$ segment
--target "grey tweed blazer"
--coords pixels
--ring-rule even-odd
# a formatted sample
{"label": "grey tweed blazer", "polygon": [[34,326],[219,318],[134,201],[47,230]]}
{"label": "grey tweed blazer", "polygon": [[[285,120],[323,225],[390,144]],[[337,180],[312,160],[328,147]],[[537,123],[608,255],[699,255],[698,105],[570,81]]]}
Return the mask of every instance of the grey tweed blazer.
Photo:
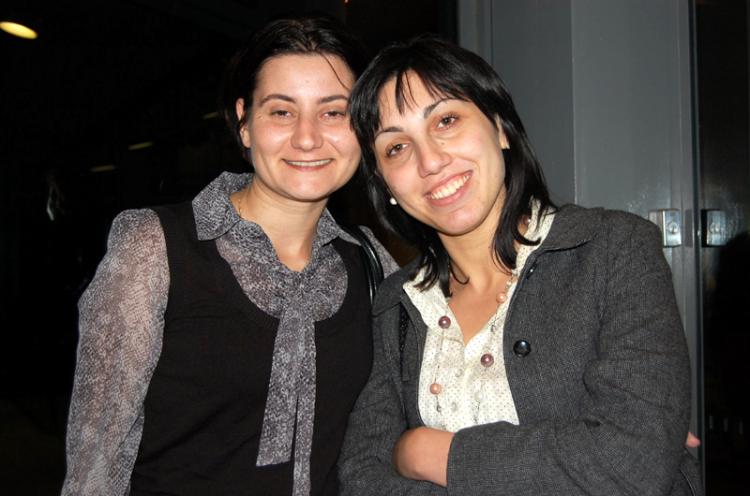
{"label": "grey tweed blazer", "polygon": [[[675,301],[670,271],[663,255],[656,226],[634,215],[621,212],[567,206],[560,209],[545,242],[528,258],[509,308],[504,330],[503,350],[510,387],[520,421],[518,426],[503,422],[476,426],[456,432],[449,454],[447,488],[399,477],[390,465],[392,448],[404,430],[423,425],[417,403],[420,366],[427,328],[402,288],[412,265],[391,276],[382,285],[373,307],[375,356],[372,374],[352,413],[339,464],[343,495],[575,495],[630,496],[703,494],[696,462],[684,449],[690,410],[690,369],[685,340]],[[403,352],[398,348],[401,305],[409,318]]]}

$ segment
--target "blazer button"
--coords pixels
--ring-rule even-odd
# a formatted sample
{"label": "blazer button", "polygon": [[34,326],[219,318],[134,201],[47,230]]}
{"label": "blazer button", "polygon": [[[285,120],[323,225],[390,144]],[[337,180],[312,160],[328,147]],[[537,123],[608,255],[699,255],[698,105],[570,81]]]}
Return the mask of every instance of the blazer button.
{"label": "blazer button", "polygon": [[534,273],[536,269],[536,263],[535,263],[531,266],[530,266],[527,272],[526,279],[530,279]]}
{"label": "blazer button", "polygon": [[516,356],[523,357],[529,355],[531,351],[531,347],[530,343],[524,340],[517,340],[513,346],[513,350]]}

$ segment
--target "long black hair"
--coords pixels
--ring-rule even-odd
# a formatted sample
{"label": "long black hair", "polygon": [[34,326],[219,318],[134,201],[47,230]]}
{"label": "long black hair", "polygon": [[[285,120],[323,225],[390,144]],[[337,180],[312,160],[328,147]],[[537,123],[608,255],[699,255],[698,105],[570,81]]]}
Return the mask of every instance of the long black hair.
{"label": "long black hair", "polygon": [[[364,48],[361,42],[340,22],[334,18],[321,15],[277,19],[268,23],[245,42],[230,60],[225,70],[220,100],[221,113],[242,151],[246,151],[239,133],[248,116],[252,103],[252,96],[257,83],[257,77],[265,62],[274,57],[288,54],[305,55],[326,55],[337,56],[345,62],[356,77],[361,73],[366,61]],[[240,98],[244,98],[244,115],[239,119],[236,112],[236,101]]]}
{"label": "long black hair", "polygon": [[515,268],[516,258],[515,242],[530,245],[535,243],[522,236],[518,227],[522,217],[531,215],[531,199],[538,201],[542,211],[553,208],[540,166],[527,137],[510,95],[500,78],[490,65],[479,56],[454,44],[429,35],[423,35],[406,42],[394,44],[381,51],[365,70],[352,92],[350,99],[351,121],[361,146],[363,157],[362,166],[370,198],[379,217],[389,228],[420,251],[420,262],[410,277],[415,278],[421,268],[426,269],[424,278],[419,283],[421,289],[426,289],[438,282],[445,296],[450,295],[449,282],[451,274],[450,258],[435,230],[410,216],[399,206],[389,206],[389,190],[378,170],[373,148],[376,133],[380,127],[379,98],[384,86],[391,80],[395,80],[395,101],[399,111],[404,113],[409,97],[408,75],[416,75],[434,97],[447,97],[473,102],[495,127],[499,121],[510,147],[504,151],[506,197],[494,239],[494,251],[501,264],[510,269]]}

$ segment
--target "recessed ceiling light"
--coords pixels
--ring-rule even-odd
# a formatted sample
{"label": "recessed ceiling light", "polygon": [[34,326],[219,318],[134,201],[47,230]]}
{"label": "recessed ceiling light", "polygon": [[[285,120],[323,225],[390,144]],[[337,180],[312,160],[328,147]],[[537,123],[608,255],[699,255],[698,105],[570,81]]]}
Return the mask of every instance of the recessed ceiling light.
{"label": "recessed ceiling light", "polygon": [[89,169],[91,173],[107,172],[114,171],[117,167],[113,164],[106,164],[104,165],[96,166]]}
{"label": "recessed ceiling light", "polygon": [[130,145],[128,148],[129,151],[133,151],[143,149],[150,147],[154,145],[154,141],[145,141],[147,142],[143,142]]}
{"label": "recessed ceiling light", "polygon": [[0,24],[0,29],[14,36],[26,39],[36,39],[38,36],[37,32],[30,28],[22,24],[14,22],[8,21],[2,21]]}

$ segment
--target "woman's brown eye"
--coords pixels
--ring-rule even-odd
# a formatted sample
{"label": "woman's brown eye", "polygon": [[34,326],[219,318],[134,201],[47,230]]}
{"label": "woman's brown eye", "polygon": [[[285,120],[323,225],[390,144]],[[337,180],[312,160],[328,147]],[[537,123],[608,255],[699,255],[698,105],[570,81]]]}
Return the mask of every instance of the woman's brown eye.
{"label": "woman's brown eye", "polygon": [[390,156],[389,157],[393,156],[403,150],[404,146],[404,145],[400,143],[391,146],[386,149],[386,156]]}
{"label": "woman's brown eye", "polygon": [[449,115],[441,118],[439,122],[440,127],[446,127],[451,125],[458,119],[457,116],[453,115]]}

